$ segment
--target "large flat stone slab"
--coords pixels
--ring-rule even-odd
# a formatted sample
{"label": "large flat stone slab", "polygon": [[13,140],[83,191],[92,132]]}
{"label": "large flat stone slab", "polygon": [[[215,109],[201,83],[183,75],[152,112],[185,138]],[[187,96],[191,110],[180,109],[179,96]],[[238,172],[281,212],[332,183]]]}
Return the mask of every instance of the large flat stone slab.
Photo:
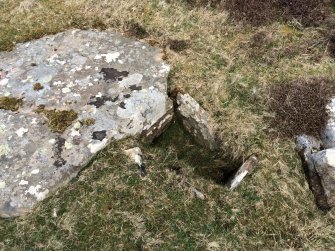
{"label": "large flat stone slab", "polygon": [[[72,30],[19,45],[11,52],[0,52],[0,115],[0,217],[19,216],[31,210],[37,202],[45,198],[76,175],[98,151],[104,148],[112,140],[119,140],[129,136],[142,136],[150,140],[157,136],[171,120],[173,115],[173,104],[167,96],[167,78],[170,67],[159,58],[161,51],[144,43],[127,39],[116,33],[90,31]],[[20,101],[15,108],[5,105],[13,98]]]}

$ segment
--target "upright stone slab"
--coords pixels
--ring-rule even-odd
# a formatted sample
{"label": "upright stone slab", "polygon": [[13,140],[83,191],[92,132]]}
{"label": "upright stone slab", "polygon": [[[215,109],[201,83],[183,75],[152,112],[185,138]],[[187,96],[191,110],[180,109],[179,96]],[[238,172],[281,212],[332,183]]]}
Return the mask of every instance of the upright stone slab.
{"label": "upright stone slab", "polygon": [[13,52],[0,52],[0,217],[18,216],[27,212],[56,189],[65,184],[81,170],[99,150],[103,149],[111,140],[118,140],[131,135],[140,135],[151,140],[158,135],[171,120],[173,115],[173,104],[167,96],[167,78],[170,67],[160,59],[160,50],[144,43],[127,39],[116,33],[90,31],[72,30],[30,42],[17,45]]}
{"label": "upright stone slab", "polygon": [[324,147],[326,149],[335,147],[335,98],[332,98],[326,108],[327,108],[328,115],[329,117],[327,122],[325,126],[326,127],[322,129],[321,134],[322,139]]}
{"label": "upright stone slab", "polygon": [[192,98],[189,94],[184,94],[180,92],[176,95],[176,100],[177,106],[176,113],[185,129],[192,135],[195,141],[199,144],[204,146],[209,149],[214,150],[218,148],[218,140],[215,133],[215,127],[213,122],[210,117],[209,113],[202,108],[197,101]]}

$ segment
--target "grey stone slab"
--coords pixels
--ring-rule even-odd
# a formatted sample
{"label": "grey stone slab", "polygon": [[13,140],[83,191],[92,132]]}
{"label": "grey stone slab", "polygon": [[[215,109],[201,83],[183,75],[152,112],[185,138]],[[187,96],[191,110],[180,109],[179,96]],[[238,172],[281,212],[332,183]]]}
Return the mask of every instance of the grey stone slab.
{"label": "grey stone slab", "polygon": [[218,149],[219,141],[216,135],[216,130],[213,122],[208,112],[203,109],[196,100],[194,100],[189,94],[185,94],[178,92],[176,99],[177,107],[176,112],[185,130],[189,132],[197,143],[204,146],[209,149],[213,150]]}
{"label": "grey stone slab", "polygon": [[[83,168],[97,152],[107,146],[111,140],[119,140],[129,136],[142,136],[151,140],[160,134],[173,118],[173,103],[167,96],[167,78],[170,67],[160,59],[161,51],[144,43],[126,38],[117,33],[76,30],[72,30],[18,45],[12,52],[0,52],[0,98],[9,97],[22,98],[23,104],[17,111],[0,109],[0,217],[19,216],[28,212],[40,201],[47,197],[58,188],[65,184]],[[42,104],[45,111],[73,111],[78,117],[62,131],[52,130],[50,117],[44,112],[36,112]],[[36,83],[40,84],[44,89],[33,90]]]}

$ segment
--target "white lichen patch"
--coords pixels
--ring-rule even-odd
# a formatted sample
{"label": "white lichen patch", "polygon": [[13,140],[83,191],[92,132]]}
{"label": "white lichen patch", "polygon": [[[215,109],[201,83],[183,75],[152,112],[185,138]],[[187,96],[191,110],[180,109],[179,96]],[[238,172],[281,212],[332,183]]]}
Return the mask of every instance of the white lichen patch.
{"label": "white lichen patch", "polygon": [[29,182],[25,180],[21,180],[19,183],[20,186],[28,185],[29,183]]}
{"label": "white lichen patch", "polygon": [[31,122],[32,125],[36,125],[37,123],[37,118],[33,118]]}
{"label": "white lichen patch", "polygon": [[71,91],[71,89],[67,87],[63,88],[62,89],[62,93],[67,94],[65,93],[70,93]]}
{"label": "white lichen patch", "polygon": [[119,83],[120,86],[123,87],[127,87],[131,85],[139,85],[141,82],[143,78],[143,75],[138,73],[134,73],[136,74],[132,74],[127,77],[122,79]]}
{"label": "white lichen patch", "polygon": [[35,175],[39,173],[41,171],[39,169],[35,169],[31,171],[31,174]]}
{"label": "white lichen patch", "polygon": [[77,130],[73,128],[72,130],[71,128],[71,134],[70,132],[71,137],[80,136],[80,132]]}
{"label": "white lichen patch", "polygon": [[170,71],[170,66],[168,64],[162,63],[161,69],[159,71],[160,74],[163,75],[164,75]]}
{"label": "white lichen patch", "polygon": [[23,137],[24,134],[28,132],[28,129],[27,128],[23,128],[23,127],[19,129],[16,131],[17,136],[19,137]]}
{"label": "white lichen patch", "polygon": [[8,155],[11,151],[11,149],[8,144],[1,144],[0,147],[0,157],[3,156],[4,156]]}
{"label": "white lichen patch", "polygon": [[108,63],[115,62],[116,60],[120,55],[120,53],[118,52],[112,52],[114,53],[102,54],[103,57],[105,57],[105,61]]}
{"label": "white lichen patch", "polygon": [[335,169],[335,149],[333,148],[331,149],[327,149],[326,152],[326,161],[328,165],[334,167]]}
{"label": "white lichen patch", "polygon": [[8,84],[9,80],[10,79],[5,78],[5,79],[0,80],[0,86],[4,86]]}
{"label": "white lichen patch", "polygon": [[6,186],[6,182],[4,181],[0,181],[0,189],[4,189]]}
{"label": "white lichen patch", "polygon": [[55,144],[56,142],[56,140],[54,139],[50,139],[48,142],[51,144]]}
{"label": "white lichen patch", "polygon": [[42,188],[41,185],[37,185],[35,186],[30,186],[28,190],[24,193],[27,194],[29,194],[36,197],[37,201],[40,201],[44,199],[49,192],[49,191],[50,190],[46,189],[42,192],[40,192],[41,188]]}
{"label": "white lichen patch", "polygon": [[65,149],[69,150],[73,148],[73,144],[71,144],[71,143],[66,141],[64,145]]}
{"label": "white lichen patch", "polygon": [[1,134],[5,133],[6,125],[4,124],[0,124],[0,134]]}

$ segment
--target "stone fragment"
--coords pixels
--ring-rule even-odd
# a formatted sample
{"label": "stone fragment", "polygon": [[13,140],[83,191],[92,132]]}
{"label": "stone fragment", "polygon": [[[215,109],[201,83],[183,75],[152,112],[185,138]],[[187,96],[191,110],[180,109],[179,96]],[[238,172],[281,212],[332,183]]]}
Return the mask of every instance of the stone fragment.
{"label": "stone fragment", "polygon": [[183,126],[193,137],[195,141],[199,144],[204,146],[211,150],[215,150],[218,146],[218,141],[215,132],[215,128],[214,124],[211,119],[209,113],[202,108],[189,94],[184,94],[180,92],[176,96],[177,107],[176,112],[179,119],[180,119]]}
{"label": "stone fragment", "polygon": [[325,195],[327,199],[328,204],[331,208],[335,206],[335,148],[325,150],[321,151],[312,154],[312,159],[319,177],[320,177],[321,183],[324,190]]}
{"label": "stone fragment", "polygon": [[306,135],[300,135],[296,140],[296,148],[301,158],[304,171],[310,188],[314,195],[315,199],[317,205],[320,209],[325,211],[330,209],[330,207],[324,187],[322,183],[321,178],[318,172],[318,168],[316,166],[315,159],[314,161],[315,156],[321,148],[321,142],[313,137]]}
{"label": "stone fragment", "polygon": [[237,186],[239,186],[243,179],[253,171],[258,163],[258,160],[256,156],[250,156],[238,170],[236,173],[230,180],[227,184],[227,185],[230,190],[234,190]]}
{"label": "stone fragment", "polygon": [[[0,52],[0,185],[0,217],[9,217],[22,215],[31,210],[34,206],[72,178],[87,164],[96,153],[104,148],[113,140],[119,140],[129,136],[142,137],[147,140],[154,140],[171,121],[173,116],[173,104],[167,95],[167,78],[170,68],[160,57],[161,50],[144,43],[124,37],[120,34],[111,32],[99,32],[91,30],[70,30],[26,43],[18,44],[12,52]],[[34,91],[35,83],[39,83],[44,87]]]}
{"label": "stone fragment", "polygon": [[194,196],[199,199],[203,200],[205,199],[205,195],[201,192],[195,188],[193,187],[191,187],[191,191]]}
{"label": "stone fragment", "polygon": [[124,151],[127,156],[135,163],[139,166],[140,174],[142,177],[146,176],[146,166],[145,166],[143,154],[140,148],[139,147],[135,147],[135,148],[128,149]]}
{"label": "stone fragment", "polygon": [[329,117],[326,125],[325,126],[325,127],[321,133],[321,136],[324,148],[326,148],[326,149],[335,147],[335,98],[332,98],[326,108],[327,108],[328,115]]}

